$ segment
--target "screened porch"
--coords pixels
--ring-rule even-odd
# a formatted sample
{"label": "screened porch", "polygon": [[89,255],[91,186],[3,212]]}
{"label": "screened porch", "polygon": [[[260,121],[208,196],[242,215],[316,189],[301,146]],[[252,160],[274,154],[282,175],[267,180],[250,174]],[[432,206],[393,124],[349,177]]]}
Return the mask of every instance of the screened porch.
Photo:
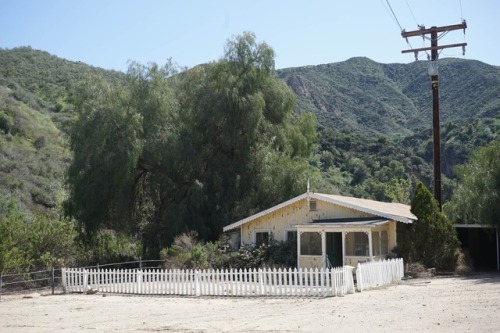
{"label": "screened porch", "polygon": [[396,222],[386,219],[358,218],[356,219],[334,219],[314,221],[310,223],[296,226],[297,234],[297,249],[298,267],[335,267],[347,265],[355,266],[360,262],[374,261],[385,259],[396,245]]}

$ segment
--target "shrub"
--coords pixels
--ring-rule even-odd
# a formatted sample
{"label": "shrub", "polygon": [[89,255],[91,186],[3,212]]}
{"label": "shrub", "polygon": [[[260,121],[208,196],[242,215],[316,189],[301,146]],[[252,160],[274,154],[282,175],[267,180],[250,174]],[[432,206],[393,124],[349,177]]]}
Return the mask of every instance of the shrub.
{"label": "shrub", "polygon": [[33,267],[36,269],[48,269],[52,267],[58,267],[72,265],[75,263],[77,254],[77,242],[76,244],[77,233],[74,221],[67,219],[52,219],[44,215],[36,214],[34,220],[28,227],[30,230],[28,238],[28,255],[33,261]]}
{"label": "shrub", "polygon": [[213,242],[203,243],[198,241],[198,234],[194,231],[178,235],[175,239],[171,247],[163,249],[160,253],[160,258],[165,262],[164,264],[165,268],[192,269],[205,269],[209,268],[216,269],[220,269],[224,267],[229,257],[225,247],[221,246],[219,242]]}
{"label": "shrub", "polygon": [[83,263],[87,264],[106,263],[117,263],[127,261],[134,261],[139,259],[141,247],[138,241],[133,237],[116,232],[113,230],[100,230],[90,239],[81,241],[81,248],[82,252],[79,257]]}
{"label": "shrub", "polygon": [[196,232],[192,231],[177,236],[174,241],[171,247],[163,249],[160,253],[160,258],[165,261],[165,267],[171,269],[175,268],[180,269],[225,269],[229,268],[242,269],[246,269],[266,267],[296,267],[296,244],[293,242],[279,242],[272,240],[269,245],[265,244],[258,247],[242,246],[238,251],[229,251],[229,245],[222,241],[202,243],[197,240],[198,236]]}
{"label": "shrub", "polygon": [[460,243],[457,237],[456,231],[452,224],[440,210],[437,202],[429,191],[422,183],[418,183],[414,197],[411,202],[411,212],[417,216],[418,220],[410,225],[398,226],[398,246],[395,250],[396,253],[404,258],[406,262],[414,263],[419,262],[429,268],[451,271],[455,270]]}
{"label": "shrub", "polygon": [[0,113],[0,130],[4,132],[5,134],[10,133],[10,131],[14,125],[14,123],[13,118],[5,113],[1,112],[3,113]]}
{"label": "shrub", "polygon": [[76,260],[77,250],[76,238],[77,234],[73,221],[55,219],[45,215],[37,214],[30,216],[21,211],[14,197],[0,196],[0,272],[26,272],[36,270],[41,270],[73,264]]}

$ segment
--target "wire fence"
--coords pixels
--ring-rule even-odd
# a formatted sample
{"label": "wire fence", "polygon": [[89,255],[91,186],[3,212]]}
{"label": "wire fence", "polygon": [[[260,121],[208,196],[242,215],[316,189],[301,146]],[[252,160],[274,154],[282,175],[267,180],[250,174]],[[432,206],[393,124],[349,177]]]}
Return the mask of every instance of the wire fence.
{"label": "wire fence", "polygon": [[0,272],[0,299],[4,295],[24,293],[32,291],[44,290],[48,289],[54,294],[57,286],[62,292],[62,278],[61,269],[51,268],[53,269],[30,272],[4,274]]}
{"label": "wire fence", "polygon": [[[0,301],[4,295],[22,294],[39,291],[45,291],[52,294],[64,292],[62,282],[62,272],[61,268],[52,268],[48,270],[44,270],[28,272],[10,273],[4,273],[0,272]],[[91,266],[81,267],[84,269],[99,269],[103,268],[128,269],[138,270],[158,268],[162,268],[164,260],[140,260],[115,263],[98,264]]]}

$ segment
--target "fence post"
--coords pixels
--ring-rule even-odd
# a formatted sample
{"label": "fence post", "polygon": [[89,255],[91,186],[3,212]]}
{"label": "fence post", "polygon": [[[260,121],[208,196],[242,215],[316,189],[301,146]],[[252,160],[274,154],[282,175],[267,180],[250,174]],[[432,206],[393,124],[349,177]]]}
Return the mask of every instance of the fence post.
{"label": "fence post", "polygon": [[195,292],[195,296],[200,296],[200,283],[199,278],[200,278],[198,269],[194,271]]}
{"label": "fence post", "polygon": [[87,292],[88,288],[88,272],[85,268],[82,273],[83,277],[83,287],[82,285],[83,289],[82,292],[85,293]]}
{"label": "fence post", "polygon": [[65,269],[63,266],[61,269],[61,277],[62,283],[63,293],[66,293],[66,282]]}
{"label": "fence post", "polygon": [[51,272],[51,281],[52,291],[52,295],[54,295],[55,281],[54,267],[52,267]]}
{"label": "fence post", "polygon": [[[137,270],[136,273],[137,292],[137,294],[142,294],[143,292],[143,274],[142,270]],[[132,292],[133,294],[133,291]]]}
{"label": "fence post", "polygon": [[143,258],[139,257],[139,269],[142,269],[142,259]]}
{"label": "fence post", "polygon": [[260,267],[258,272],[260,295],[263,295],[264,293],[264,288],[263,277],[263,273],[261,268]]}
{"label": "fence post", "polygon": [[1,302],[2,292],[2,273],[0,270],[0,300]]}
{"label": "fence post", "polygon": [[360,263],[358,263],[356,271],[356,282],[358,291],[360,292],[363,290],[362,275],[362,267]]}

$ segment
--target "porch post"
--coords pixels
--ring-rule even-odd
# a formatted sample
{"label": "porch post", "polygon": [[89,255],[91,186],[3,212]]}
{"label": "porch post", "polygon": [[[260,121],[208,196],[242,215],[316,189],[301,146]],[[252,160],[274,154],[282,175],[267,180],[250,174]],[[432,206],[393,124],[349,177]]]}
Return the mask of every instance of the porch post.
{"label": "porch post", "polygon": [[300,268],[300,256],[301,238],[301,233],[297,228],[297,268]]}
{"label": "porch post", "polygon": [[342,231],[342,266],[345,266],[345,235],[346,235],[345,231]]}
{"label": "porch post", "polygon": [[322,230],[321,233],[322,249],[322,253],[323,267],[326,268],[327,268],[326,261],[326,234],[324,230]]}
{"label": "porch post", "polygon": [[370,257],[369,261],[373,261],[373,254],[372,237],[372,233],[371,228],[368,233],[369,245],[369,259]]}

